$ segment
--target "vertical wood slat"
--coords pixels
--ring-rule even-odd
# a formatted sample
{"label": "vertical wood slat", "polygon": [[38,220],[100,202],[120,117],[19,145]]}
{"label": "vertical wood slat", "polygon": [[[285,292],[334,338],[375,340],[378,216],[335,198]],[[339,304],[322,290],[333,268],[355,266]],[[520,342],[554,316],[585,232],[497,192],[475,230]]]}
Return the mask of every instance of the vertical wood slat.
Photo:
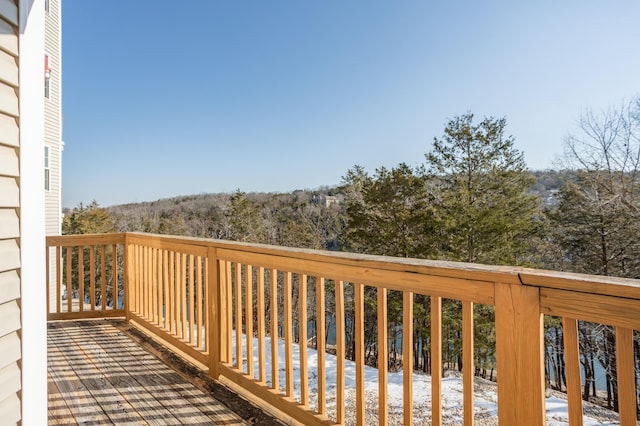
{"label": "vertical wood slat", "polygon": [[115,243],[112,248],[113,252],[112,263],[111,267],[112,267],[113,295],[113,300],[114,300],[112,309],[118,309],[119,295],[119,288],[118,277],[119,279],[118,270],[118,253],[117,246]]}
{"label": "vertical wood slat", "polygon": [[462,301],[462,313],[463,361],[463,384],[464,414],[464,425],[473,426],[474,422],[474,375],[473,354],[474,350],[473,315],[473,302]]}
{"label": "vertical wood slat", "polygon": [[365,412],[364,373],[364,366],[365,362],[364,355],[364,285],[360,283],[354,283],[355,317],[355,352],[356,374],[355,380],[356,390],[356,425],[365,425]]}
{"label": "vertical wood slat", "polygon": [[432,389],[432,426],[441,426],[442,422],[442,297],[432,296],[431,299],[431,367]]}
{"label": "vertical wood slat", "polygon": [[402,349],[403,363],[403,389],[404,393],[403,397],[404,411],[404,425],[413,425],[413,381],[412,375],[413,365],[413,347],[412,343],[413,333],[413,293],[408,291],[403,291],[403,327],[402,331],[403,337],[403,345]]}
{"label": "vertical wood slat", "polygon": [[84,311],[84,247],[79,245],[78,250],[78,291],[79,309],[80,313]]}
{"label": "vertical wood slat", "polygon": [[142,270],[141,277],[140,288],[141,286],[141,301],[142,305],[141,310],[142,315],[146,318],[148,318],[149,312],[149,248],[141,245],[141,262],[140,266]]}
{"label": "vertical wood slat", "polygon": [[[162,250],[156,248],[154,251],[154,290],[155,294],[154,303],[154,324],[159,327],[163,327],[162,303],[163,275]],[[117,280],[114,279],[114,291],[117,291]]]}
{"label": "vertical wood slat", "polygon": [[[119,287],[118,262],[118,253],[117,246],[115,243],[113,246],[112,270],[113,288],[114,295],[113,298],[114,300],[113,305],[113,309],[118,309],[119,295],[120,294]],[[124,292],[124,286],[123,288],[123,294]],[[123,266],[124,268],[124,261]],[[124,275],[123,280],[124,282]],[[124,250],[123,253],[124,256]]]}
{"label": "vertical wood slat", "polygon": [[153,324],[158,324],[158,308],[157,310],[158,302],[158,267],[157,248],[151,248],[151,277],[150,281],[151,287],[151,312],[150,319]]}
{"label": "vertical wood slat", "polygon": [[259,267],[257,274],[257,315],[258,353],[259,375],[258,379],[260,383],[264,385],[266,382],[266,372],[265,326],[264,322],[265,312],[264,283],[264,276],[265,272],[264,267]]}
{"label": "vertical wood slat", "polygon": [[[132,275],[134,276],[133,283],[133,287],[132,297],[133,301],[132,306],[135,312],[140,313],[140,270],[141,272],[140,263],[140,249],[139,245],[132,245],[131,249],[133,252],[133,268]],[[93,247],[89,247],[90,257],[90,271],[92,270],[91,266],[93,263]],[[93,280],[90,275],[90,298],[93,298],[93,294],[92,285]],[[93,310],[93,300],[91,303],[92,307],[91,309]]]}
{"label": "vertical wood slat", "polygon": [[[225,274],[225,270],[217,257],[217,251],[213,251],[213,257],[210,249],[207,256],[203,261],[204,277],[203,287],[204,297],[204,323],[205,331],[203,335],[204,343],[204,351],[210,354],[217,349],[209,343],[214,341],[210,339],[211,332],[209,330],[217,326],[210,321],[211,314],[216,306],[211,304],[212,296],[210,293],[215,291],[217,287],[220,287],[220,298],[216,301],[219,303],[221,315],[220,320],[220,356],[219,363],[228,362],[225,358],[227,351],[227,335],[230,329],[230,323],[226,321],[227,317],[226,293],[227,291]],[[210,276],[209,270],[212,271]],[[209,261],[210,257],[213,260]],[[209,265],[211,262],[211,269]]]}
{"label": "vertical wood slat", "polygon": [[271,268],[270,273],[270,306],[271,312],[270,325],[271,347],[271,381],[272,389],[279,390],[279,371],[278,348],[278,309],[277,286],[277,270]]}
{"label": "vertical wood slat", "polygon": [[169,305],[169,256],[167,250],[163,250],[162,256],[163,270],[163,280],[164,288],[163,307],[164,329],[170,331]]}
{"label": "vertical wood slat", "polygon": [[106,246],[102,245],[100,253],[101,253],[100,265],[101,269],[101,278],[100,282],[101,286],[101,306],[103,311],[106,310],[106,254]]}
{"label": "vertical wood slat", "polygon": [[186,298],[187,302],[187,307],[188,319],[187,326],[188,330],[187,335],[187,342],[193,345],[194,341],[194,332],[197,332],[194,329],[196,325],[195,318],[195,307],[194,305],[196,301],[195,292],[195,256],[191,254],[188,258],[189,264],[187,269],[188,273],[188,297]]}
{"label": "vertical wood slat", "polygon": [[382,426],[388,424],[388,337],[387,304],[387,289],[380,286],[377,290],[377,305],[378,310],[377,314],[378,326],[378,410],[379,424]]}
{"label": "vertical wood slat", "polygon": [[325,279],[321,277],[316,277],[316,327],[317,325],[316,334],[318,369],[318,406],[317,410],[320,415],[326,415],[326,379],[325,356],[326,347],[325,336]]}
{"label": "vertical wood slat", "polygon": [[578,329],[578,323],[576,319],[566,318],[562,318],[564,343],[567,389],[568,412],[569,424],[572,426],[582,426],[583,422],[583,413],[581,389],[580,363],[579,354]]}
{"label": "vertical wood slat", "polygon": [[50,254],[51,248],[47,244],[45,254],[45,282],[46,288],[45,286],[46,300],[46,311],[47,315],[51,313],[50,299],[51,295],[50,286],[51,282],[50,275]]}
{"label": "vertical wood slat", "polygon": [[232,296],[233,298],[232,289],[232,281],[231,266],[231,262],[225,262],[226,288],[227,293],[226,293],[227,317],[227,321],[226,323],[228,328],[227,335],[227,361],[230,365],[232,362],[232,343],[233,315]]}
{"label": "vertical wood slat", "polygon": [[[202,280],[202,268],[205,267],[204,274],[205,278],[204,289],[206,300],[205,305],[209,307],[205,314],[207,318],[211,317],[210,321],[211,327],[206,329],[205,335],[206,342],[211,342],[208,360],[209,360],[209,375],[215,379],[218,379],[220,375],[220,366],[226,353],[225,343],[226,339],[224,335],[229,324],[226,324],[226,306],[223,302],[224,294],[226,291],[223,265],[219,262],[217,255],[217,249],[214,247],[208,247],[206,257],[203,265],[203,260],[201,256],[197,256],[197,271],[198,301],[201,298],[203,285]],[[199,337],[202,333],[200,326],[202,322],[200,310],[198,312],[198,329],[197,334]],[[198,349],[201,349],[201,338],[197,338],[198,345]],[[209,291],[205,290],[210,287]]]}
{"label": "vertical wood slat", "polygon": [[189,258],[190,262],[189,273],[189,283],[190,281],[189,290],[188,307],[189,319],[189,342],[192,346],[197,347],[196,339],[196,335],[200,334],[200,332],[197,328],[197,287],[196,273],[197,269],[196,260],[196,256],[192,254]]}
{"label": "vertical wood slat", "polygon": [[182,317],[181,321],[182,329],[181,334],[181,338],[186,341],[187,339],[187,289],[188,285],[187,276],[187,263],[188,255],[182,252],[181,257],[181,267],[180,271],[181,277],[181,311]]}
{"label": "vertical wood slat", "polygon": [[73,296],[72,287],[72,247],[68,246],[66,250],[66,263],[67,281],[66,285],[67,291],[67,312],[72,312],[72,300]]}
{"label": "vertical wood slat", "polygon": [[90,293],[91,311],[94,311],[96,307],[96,284],[95,261],[95,254],[96,246],[89,246],[90,254],[90,260],[89,264],[90,270]]}
{"label": "vertical wood slat", "polygon": [[255,375],[254,373],[253,350],[253,280],[252,273],[253,267],[248,264],[245,267],[245,314],[246,318],[245,325],[246,350],[247,368],[247,375],[253,379]]}
{"label": "vertical wood slat", "polygon": [[636,385],[634,351],[633,340],[633,330],[621,327],[616,327],[616,350],[617,370],[618,392],[620,423],[622,425],[637,425]]}
{"label": "vertical wood slat", "polygon": [[174,335],[177,337],[180,337],[182,328],[181,319],[181,311],[182,289],[182,271],[181,267],[182,261],[182,254],[178,252],[175,252],[175,297],[174,301],[175,309],[175,331]]}
{"label": "vertical wood slat", "polygon": [[242,305],[241,278],[241,266],[237,261],[235,264],[235,275],[234,279],[235,287],[235,329],[236,351],[236,368],[241,371],[243,371],[242,362]]}
{"label": "vertical wood slat", "polygon": [[293,397],[293,390],[294,386],[293,381],[293,358],[292,354],[293,350],[292,325],[292,272],[285,272],[284,291],[284,329],[285,351],[285,370],[286,374],[285,393],[286,397]]}
{"label": "vertical wood slat", "polygon": [[344,285],[343,281],[335,281],[335,288],[336,330],[336,416],[336,423],[343,424],[345,420],[345,401],[344,396],[345,374],[345,323],[344,300]]}
{"label": "vertical wood slat", "polygon": [[61,313],[61,280],[62,272],[61,267],[62,251],[60,246],[56,246],[56,293],[55,291],[56,299],[56,313]]}
{"label": "vertical wood slat", "polygon": [[[198,256],[196,263],[196,310],[197,314],[196,323],[196,345],[199,350],[203,350],[203,292],[205,284],[203,281],[203,260],[201,256]],[[217,298],[218,308],[223,312],[221,300]],[[215,286],[219,286],[219,283]]]}
{"label": "vertical wood slat", "polygon": [[299,277],[299,316],[298,320],[299,336],[300,372],[300,388],[301,402],[302,406],[307,407],[309,403],[308,378],[308,368],[307,353],[308,349],[307,344],[307,289],[307,275],[301,274]]}
{"label": "vertical wood slat", "polygon": [[169,251],[169,293],[168,302],[169,318],[170,326],[168,330],[170,333],[175,335],[176,331],[175,292],[175,254],[173,251]]}
{"label": "vertical wood slat", "polygon": [[125,318],[128,323],[130,320],[130,314],[132,310],[132,293],[133,295],[132,287],[133,283],[132,270],[133,250],[126,237],[123,248],[123,263],[124,275],[123,280],[124,302],[123,307],[125,311]]}

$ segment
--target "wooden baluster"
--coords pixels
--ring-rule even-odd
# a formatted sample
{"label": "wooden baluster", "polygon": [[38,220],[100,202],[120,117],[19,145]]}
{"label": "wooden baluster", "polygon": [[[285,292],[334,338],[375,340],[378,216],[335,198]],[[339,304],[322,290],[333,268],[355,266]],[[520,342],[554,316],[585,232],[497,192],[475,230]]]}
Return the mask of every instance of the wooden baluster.
{"label": "wooden baluster", "polygon": [[345,403],[344,396],[345,374],[345,323],[344,300],[344,285],[343,281],[336,281],[335,289],[336,325],[336,423],[343,424],[345,420]]}
{"label": "wooden baluster", "polygon": [[154,325],[158,323],[158,278],[157,271],[158,273],[158,267],[157,248],[151,248],[151,254],[150,252],[151,262],[151,277],[150,281],[151,287],[151,306],[150,319]]}
{"label": "wooden baluster", "polygon": [[245,267],[245,313],[246,317],[245,326],[246,349],[247,369],[247,375],[254,379],[253,344],[253,279],[252,266],[247,264]]}
{"label": "wooden baluster", "polygon": [[308,322],[307,315],[307,274],[299,274],[299,316],[298,320],[299,336],[300,366],[300,377],[301,403],[304,407],[308,407],[309,403],[308,378],[308,355],[307,353],[308,349],[307,344],[308,338],[307,333]]}
{"label": "wooden baluster", "polygon": [[175,298],[174,302],[175,306],[175,314],[176,312],[175,321],[176,325],[175,334],[176,337],[180,337],[182,328],[181,317],[182,319],[181,312],[183,287],[182,268],[181,269],[182,261],[182,253],[176,252],[175,255],[176,264],[175,269]]}
{"label": "wooden baluster", "polygon": [[380,286],[377,290],[378,312],[377,311],[378,326],[378,412],[379,422],[380,426],[388,424],[388,336],[387,289]]}
{"label": "wooden baluster", "polygon": [[[140,251],[140,247],[137,245],[132,245],[134,260],[134,265],[132,274],[134,275],[134,279],[133,286],[134,284],[133,298],[134,302],[131,308],[137,313],[141,313],[141,298],[140,291],[141,293],[140,284],[141,283],[140,276],[141,272]],[[91,310],[93,310],[94,302],[93,278],[91,271],[90,273],[90,286]],[[90,255],[90,271],[93,269],[93,247],[89,247]]]}
{"label": "wooden baluster", "polygon": [[181,257],[181,261],[182,261],[180,270],[181,276],[181,302],[182,326],[181,337],[185,342],[187,339],[187,292],[188,288],[187,273],[187,261],[188,255],[182,252]]}
{"label": "wooden baluster", "polygon": [[364,352],[364,286],[359,283],[354,283],[355,315],[355,353],[356,375],[355,379],[356,391],[356,425],[365,425],[365,403],[364,380],[365,355]]}
{"label": "wooden baluster", "polygon": [[80,313],[84,311],[84,247],[79,245],[78,250],[78,291],[79,309]]}
{"label": "wooden baluster", "polygon": [[164,293],[163,302],[162,309],[163,307],[164,329],[170,332],[170,320],[169,311],[170,307],[169,290],[169,255],[167,250],[163,250],[162,256],[163,268],[163,275]]}
{"label": "wooden baluster", "polygon": [[90,254],[90,293],[91,311],[94,311],[96,308],[96,285],[95,262],[95,254],[96,246],[89,246]]}
{"label": "wooden baluster", "polygon": [[293,364],[292,347],[293,343],[292,332],[292,272],[285,272],[284,293],[284,329],[285,351],[285,368],[286,374],[285,395],[288,397],[293,397],[293,390],[294,386],[293,381]]}
{"label": "wooden baluster", "polygon": [[143,250],[142,265],[143,272],[141,285],[143,289],[143,303],[142,314],[144,318],[149,319],[150,303],[150,256],[149,252],[150,248],[145,246],[141,249]]}
{"label": "wooden baluster", "polygon": [[431,367],[432,389],[432,426],[440,426],[442,423],[442,297],[432,296],[431,299]]}
{"label": "wooden baluster", "polygon": [[264,285],[264,274],[265,272],[264,267],[259,267],[257,275],[257,303],[258,351],[259,377],[259,381],[262,385],[266,383],[266,373],[265,340],[265,326],[264,322],[265,312]]}
{"label": "wooden baluster", "polygon": [[187,300],[187,311],[188,315],[187,320],[187,340],[193,347],[194,343],[194,333],[196,332],[195,328],[197,323],[195,317],[196,313],[195,302],[196,304],[195,285],[196,282],[195,277],[195,255],[189,255],[188,278],[188,298],[184,298]]}
{"label": "wooden baluster", "polygon": [[[203,292],[205,283],[203,281],[203,258],[198,255],[196,263],[196,346],[200,351],[204,350],[203,345],[203,336],[206,335],[206,330],[203,334]],[[220,300],[218,299],[219,309],[222,309],[222,305]]]}
{"label": "wooden baluster", "polygon": [[[207,344],[211,342],[209,354],[209,375],[216,380],[220,377],[221,364],[225,363],[226,349],[226,339],[224,335],[227,331],[230,324],[226,323],[226,304],[223,300],[226,296],[224,269],[224,265],[218,260],[216,248],[210,246],[207,250],[207,254],[203,264],[202,256],[197,256],[197,292],[198,302],[202,297],[202,269],[204,268],[205,281],[204,285],[205,305],[212,308],[205,311],[206,318],[211,317],[210,321],[205,321],[212,326],[207,327],[204,334]],[[198,307],[197,336],[202,336],[201,324],[202,325],[201,311]],[[202,351],[201,338],[197,337],[198,347]]]}
{"label": "wooden baluster", "polygon": [[67,291],[67,312],[72,312],[72,301],[73,297],[72,280],[72,247],[66,247],[66,263],[67,281],[66,285]]}
{"label": "wooden baluster", "polygon": [[241,266],[237,261],[235,264],[235,314],[235,319],[236,327],[235,325],[236,348],[236,368],[241,371],[243,371],[242,362],[243,359],[242,354],[242,302],[241,279]]}
{"label": "wooden baluster", "polygon": [[633,335],[633,330],[628,328],[616,327],[616,351],[618,391],[618,395],[620,419],[620,425],[637,425],[636,384]]}
{"label": "wooden baluster", "polygon": [[62,250],[61,246],[56,246],[56,293],[55,291],[56,299],[56,313],[61,313],[61,281],[62,273],[61,264],[62,254]]}
{"label": "wooden baluster", "polygon": [[176,312],[175,308],[176,292],[176,284],[175,286],[176,276],[175,271],[176,257],[174,252],[170,250],[169,255],[169,298],[168,302],[169,312],[169,318],[170,326],[168,330],[170,334],[175,335],[177,326],[176,321]]}
{"label": "wooden baluster", "polygon": [[232,362],[232,332],[233,324],[232,320],[233,316],[232,303],[232,281],[231,266],[231,262],[225,262],[226,264],[225,269],[226,279],[226,291],[227,317],[227,324],[228,328],[227,333],[227,362],[230,363]]}
{"label": "wooden baluster", "polygon": [[413,364],[413,347],[412,343],[413,337],[413,293],[408,291],[403,291],[403,327],[402,331],[403,339],[402,355],[403,361],[403,387],[404,393],[403,397],[404,411],[404,425],[413,425],[413,380],[412,376]]}
{"label": "wooden baluster", "polygon": [[271,346],[271,373],[272,389],[279,390],[279,372],[278,349],[278,309],[277,286],[277,270],[271,268],[270,273],[270,301],[271,317],[270,324]]}
{"label": "wooden baluster", "polygon": [[463,358],[463,382],[464,416],[464,422],[465,426],[473,426],[474,422],[474,368],[473,357],[474,353],[473,312],[473,302],[462,301],[462,314]]}
{"label": "wooden baluster", "polygon": [[568,411],[569,423],[572,426],[582,426],[583,422],[583,414],[581,388],[580,366],[577,319],[563,318],[563,329],[567,390]]}
{"label": "wooden baluster", "polygon": [[47,320],[49,319],[48,316],[51,312],[50,308],[50,293],[51,295],[50,286],[51,281],[50,276],[50,252],[51,248],[47,243],[45,254],[45,260],[46,264],[45,269],[45,282],[46,302],[46,306]]}
{"label": "wooden baluster", "polygon": [[317,410],[319,414],[326,415],[326,378],[325,355],[326,348],[325,335],[325,279],[316,277],[316,331],[317,353],[318,367],[317,365],[318,385],[318,406]]}
{"label": "wooden baluster", "polygon": [[221,324],[219,328],[221,333],[220,338],[220,358],[217,362],[224,363],[228,363],[227,351],[231,349],[227,347],[228,343],[227,334],[230,333],[231,323],[227,321],[228,307],[226,300],[228,291],[225,272],[225,262],[217,260],[217,252],[215,249],[210,248],[207,257],[204,261],[204,281],[203,285],[204,299],[204,325],[205,329],[204,336],[204,351],[210,354],[216,349],[209,343],[213,341],[210,338],[212,327],[216,326],[210,322],[211,313],[215,308],[216,305],[212,305],[212,298],[214,291],[219,290],[219,297],[216,301],[220,307],[221,316],[220,318]]}
{"label": "wooden baluster", "polygon": [[111,266],[112,270],[112,294],[113,302],[112,309],[118,309],[119,295],[118,274],[118,270],[117,245],[113,243],[112,248],[112,262]]}

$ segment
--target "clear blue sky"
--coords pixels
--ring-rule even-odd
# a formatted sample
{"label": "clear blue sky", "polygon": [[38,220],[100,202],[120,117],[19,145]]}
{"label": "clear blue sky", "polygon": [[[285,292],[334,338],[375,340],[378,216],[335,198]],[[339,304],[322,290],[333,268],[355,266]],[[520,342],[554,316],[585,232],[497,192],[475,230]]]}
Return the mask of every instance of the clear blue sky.
{"label": "clear blue sky", "polygon": [[348,168],[358,163],[370,171],[380,166],[422,163],[434,137],[441,137],[447,119],[471,111],[480,119],[484,116],[507,117],[508,128],[531,169],[549,168],[562,152],[562,142],[586,107],[599,111],[640,93],[640,1],[479,1],[459,2],[403,1],[317,1],[111,0],[107,1],[63,0],[63,104],[65,149],[63,155],[63,205],[69,207],[96,199],[102,206],[204,192],[257,191],[276,192],[338,184]]}

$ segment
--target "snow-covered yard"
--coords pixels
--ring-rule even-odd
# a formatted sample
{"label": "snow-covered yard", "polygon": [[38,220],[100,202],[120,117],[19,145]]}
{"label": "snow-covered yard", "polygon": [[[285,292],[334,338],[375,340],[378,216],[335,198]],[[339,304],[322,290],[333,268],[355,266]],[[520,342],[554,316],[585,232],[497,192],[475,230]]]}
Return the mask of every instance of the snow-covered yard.
{"label": "snow-covered yard", "polygon": [[[442,393],[443,423],[449,425],[462,424],[463,414],[463,404],[462,377],[455,372],[448,372],[442,380]],[[497,387],[495,383],[476,377],[474,389],[474,416],[478,425],[497,425]],[[431,376],[414,372],[413,377],[413,412],[414,424],[431,424]],[[388,373],[389,424],[402,424],[403,408],[403,372]],[[377,424],[378,400],[378,372],[376,368],[365,366],[366,424]],[[550,392],[546,400],[547,426],[568,425],[567,401],[562,393]],[[325,358],[327,411],[330,418],[335,419],[336,407],[336,356],[326,353]],[[355,424],[355,362],[345,360],[345,399],[347,424]],[[584,404],[584,425],[619,425],[618,414],[589,403]],[[314,349],[308,348],[308,381],[311,409],[317,409],[318,377],[318,360],[317,353]],[[294,398],[300,401],[300,347],[294,343],[293,348],[294,380]],[[279,383],[283,393],[286,379],[284,342],[281,338],[278,342],[279,352],[278,359]],[[266,336],[266,345],[267,383],[271,385],[271,373],[270,338]],[[258,340],[253,338],[253,353],[255,377],[259,375],[258,354]],[[243,353],[246,354],[246,340],[243,334]],[[232,340],[235,364],[235,335]],[[246,355],[243,360],[243,370],[246,371]]]}

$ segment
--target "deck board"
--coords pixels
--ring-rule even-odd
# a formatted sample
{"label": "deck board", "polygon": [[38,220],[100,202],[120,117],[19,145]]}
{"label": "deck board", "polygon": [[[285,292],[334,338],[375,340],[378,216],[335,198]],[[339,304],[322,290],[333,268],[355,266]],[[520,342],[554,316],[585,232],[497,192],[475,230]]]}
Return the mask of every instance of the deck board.
{"label": "deck board", "polygon": [[110,322],[103,321],[50,323],[48,331],[49,411],[49,424],[115,424],[162,425],[173,424],[208,425],[212,424],[241,425],[249,424],[225,405],[197,387],[155,356],[148,352]]}

